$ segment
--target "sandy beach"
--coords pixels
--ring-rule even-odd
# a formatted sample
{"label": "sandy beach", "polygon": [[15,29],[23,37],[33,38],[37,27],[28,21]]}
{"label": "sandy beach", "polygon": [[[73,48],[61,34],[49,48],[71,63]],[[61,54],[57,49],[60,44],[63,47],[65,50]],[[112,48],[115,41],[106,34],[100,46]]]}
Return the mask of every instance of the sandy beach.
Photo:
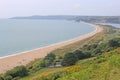
{"label": "sandy beach", "polygon": [[24,65],[25,65],[34,60],[38,58],[43,58],[49,53],[54,50],[70,44],[74,43],[78,41],[80,41],[95,35],[96,34],[102,31],[103,29],[99,26],[93,24],[85,23],[86,24],[90,25],[96,28],[93,32],[89,33],[79,37],[66,41],[55,44],[45,47],[40,48],[33,50],[17,54],[18,55],[13,55],[5,57],[1,57],[0,60],[0,73],[5,73],[6,71],[11,69],[17,66]]}

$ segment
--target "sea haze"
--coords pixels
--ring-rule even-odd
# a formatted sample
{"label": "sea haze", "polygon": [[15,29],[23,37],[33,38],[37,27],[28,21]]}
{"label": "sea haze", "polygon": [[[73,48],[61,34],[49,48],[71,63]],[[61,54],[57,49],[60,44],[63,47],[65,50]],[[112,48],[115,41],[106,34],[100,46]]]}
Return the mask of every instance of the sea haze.
{"label": "sea haze", "polygon": [[59,20],[30,20],[22,19],[18,20],[14,19],[1,19],[0,22],[0,38],[1,36],[0,43],[0,57],[6,56],[19,53],[19,52],[23,52],[25,51],[34,49],[50,45],[56,43],[69,40],[80,36],[91,32],[94,30],[95,30],[95,28],[90,26],[90,25],[85,24],[73,21]]}

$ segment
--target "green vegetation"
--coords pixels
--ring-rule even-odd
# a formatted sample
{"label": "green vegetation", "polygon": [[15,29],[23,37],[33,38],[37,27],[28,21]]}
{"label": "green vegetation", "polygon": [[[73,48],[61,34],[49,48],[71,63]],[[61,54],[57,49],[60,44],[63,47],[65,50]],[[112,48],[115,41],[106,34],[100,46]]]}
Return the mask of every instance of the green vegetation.
{"label": "green vegetation", "polygon": [[17,66],[19,67],[16,67],[13,69],[6,72],[3,78],[5,79],[3,80],[9,80],[13,79],[16,80],[23,77],[28,75],[28,71],[27,71],[26,67],[22,66]]}
{"label": "green vegetation", "polygon": [[[120,48],[117,49],[109,52],[107,52],[105,53],[100,56],[95,58],[91,60],[86,60],[85,62],[81,63],[83,61],[81,60],[74,66],[68,67],[67,66],[68,70],[67,69],[68,72],[65,71],[67,70],[62,71],[63,72],[59,75],[57,75],[62,77],[59,78],[55,80],[119,80],[120,78]],[[75,66],[80,67],[79,69],[75,67]],[[47,80],[53,80],[51,79],[47,78],[49,79]],[[56,72],[55,74],[57,74]]]}
{"label": "green vegetation", "polygon": [[102,53],[107,52],[114,49],[118,47],[120,47],[120,38],[114,38],[114,39],[107,41],[109,42],[103,43],[101,43],[97,44],[99,43],[94,43],[90,45],[85,45],[81,50],[85,52],[89,53],[93,56],[101,55]]}
{"label": "green vegetation", "polygon": [[51,54],[49,54],[46,56],[45,57],[42,62],[41,61],[40,67],[47,67],[53,64],[56,57],[55,54],[49,53]]}
{"label": "green vegetation", "polygon": [[0,80],[4,80],[3,77],[0,76]]}
{"label": "green vegetation", "polygon": [[64,57],[62,63],[63,66],[70,66],[75,64],[77,60],[77,58],[74,53],[67,53]]}
{"label": "green vegetation", "polygon": [[[97,57],[93,58],[86,59],[84,60],[80,60],[73,66],[66,67],[60,70],[53,73],[48,72],[42,73],[31,79],[29,80],[119,80],[120,78],[120,48],[118,48],[114,50],[109,52],[105,52],[105,53]],[[47,71],[47,70],[48,69],[44,70]]]}
{"label": "green vegetation", "polygon": [[[94,36],[77,43],[69,45],[60,49],[56,50],[49,54],[43,59],[38,59],[34,61],[33,61],[26,66],[25,67],[23,66],[17,67],[7,72],[3,75],[0,76],[0,80],[119,80],[120,78],[120,29],[110,27],[102,26],[104,27],[104,31]],[[55,65],[57,65],[62,65],[59,67]]]}
{"label": "green vegetation", "polygon": [[112,47],[120,47],[120,38],[118,38],[116,39],[110,40],[109,42],[109,46]]}
{"label": "green vegetation", "polygon": [[118,23],[119,25],[120,21],[120,16],[79,16],[74,19],[79,22],[79,21],[83,21],[91,23]]}
{"label": "green vegetation", "polygon": [[91,57],[91,55],[87,53],[88,54],[81,52],[83,51],[77,50],[76,51],[69,53],[65,54],[65,55],[62,61],[62,65],[65,66],[72,66],[73,65],[79,60]]}

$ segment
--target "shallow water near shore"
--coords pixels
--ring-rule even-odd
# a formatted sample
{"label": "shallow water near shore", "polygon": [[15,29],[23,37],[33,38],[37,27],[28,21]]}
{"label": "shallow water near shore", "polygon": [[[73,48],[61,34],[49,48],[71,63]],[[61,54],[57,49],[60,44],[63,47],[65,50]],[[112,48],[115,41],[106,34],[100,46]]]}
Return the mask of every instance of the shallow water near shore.
{"label": "shallow water near shore", "polygon": [[0,57],[11,55],[17,53],[26,51],[31,50],[42,47],[46,46],[60,42],[69,40],[86,34],[91,32],[95,30],[95,28],[90,26],[90,25],[85,24],[73,21],[59,20],[24,20],[6,19],[1,19],[0,22],[0,38],[1,36],[0,43]]}

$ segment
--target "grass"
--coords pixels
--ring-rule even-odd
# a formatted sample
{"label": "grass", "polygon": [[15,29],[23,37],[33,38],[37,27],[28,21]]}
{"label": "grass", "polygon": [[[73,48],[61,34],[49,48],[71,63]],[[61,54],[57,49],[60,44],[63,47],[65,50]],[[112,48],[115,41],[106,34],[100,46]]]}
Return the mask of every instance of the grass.
{"label": "grass", "polygon": [[[39,71],[35,73],[32,74],[34,75],[21,79],[22,80],[120,80],[120,48],[118,48],[112,51],[108,52],[105,53],[100,56],[87,59],[78,61],[76,64],[77,65],[67,67],[59,68],[49,68],[41,69],[39,73]],[[57,79],[53,79],[53,77],[56,77],[56,74],[59,78]]]}
{"label": "grass", "polygon": [[111,40],[111,39],[120,37],[120,29],[118,28],[116,28],[108,26],[109,27],[103,26],[104,27],[106,31],[105,30],[105,35],[103,36],[105,36],[103,40],[103,42],[105,42]]}
{"label": "grass", "polygon": [[82,60],[77,63],[77,65],[80,65],[81,67],[85,67],[80,70],[76,72],[70,74],[66,74],[62,77],[56,80],[120,80],[120,48],[119,48],[115,50],[110,52],[105,53],[101,56],[98,58],[99,57],[88,59],[85,61],[83,60],[82,62]]}
{"label": "grass", "polygon": [[[104,53],[102,56],[94,57],[91,58],[78,61],[75,66],[79,66],[81,67],[78,71],[67,73],[66,73],[65,69],[67,69],[62,67],[60,68],[45,68],[43,69],[39,67],[39,62],[40,64],[41,60],[42,59],[36,60],[27,65],[27,67],[28,69],[32,67],[32,69],[29,76],[26,77],[21,79],[22,80],[42,80],[38,78],[42,77],[40,76],[45,77],[43,76],[48,77],[51,75],[53,75],[54,78],[54,72],[57,76],[61,77],[60,78],[56,80],[120,80],[120,53],[118,55],[118,53],[120,50],[120,48],[119,48],[115,50],[110,52]],[[74,51],[74,50],[82,48],[83,46],[87,44],[87,45],[101,42],[104,43],[111,39],[118,37],[120,37],[120,29],[109,27],[102,26],[104,29],[105,30],[98,34],[89,38],[81,41],[79,43],[79,41],[75,43],[64,47],[56,50],[52,52],[58,56],[64,56],[64,54]],[[69,69],[73,68],[74,66],[71,66]],[[48,80],[54,80],[52,79],[45,79]],[[58,75],[63,74],[60,76]]]}
{"label": "grass", "polygon": [[31,80],[35,78],[40,76],[40,74],[43,74],[52,73],[50,74],[63,70],[63,68],[42,68],[44,69],[40,69],[39,71],[33,73],[28,76],[21,79],[19,80]]}

